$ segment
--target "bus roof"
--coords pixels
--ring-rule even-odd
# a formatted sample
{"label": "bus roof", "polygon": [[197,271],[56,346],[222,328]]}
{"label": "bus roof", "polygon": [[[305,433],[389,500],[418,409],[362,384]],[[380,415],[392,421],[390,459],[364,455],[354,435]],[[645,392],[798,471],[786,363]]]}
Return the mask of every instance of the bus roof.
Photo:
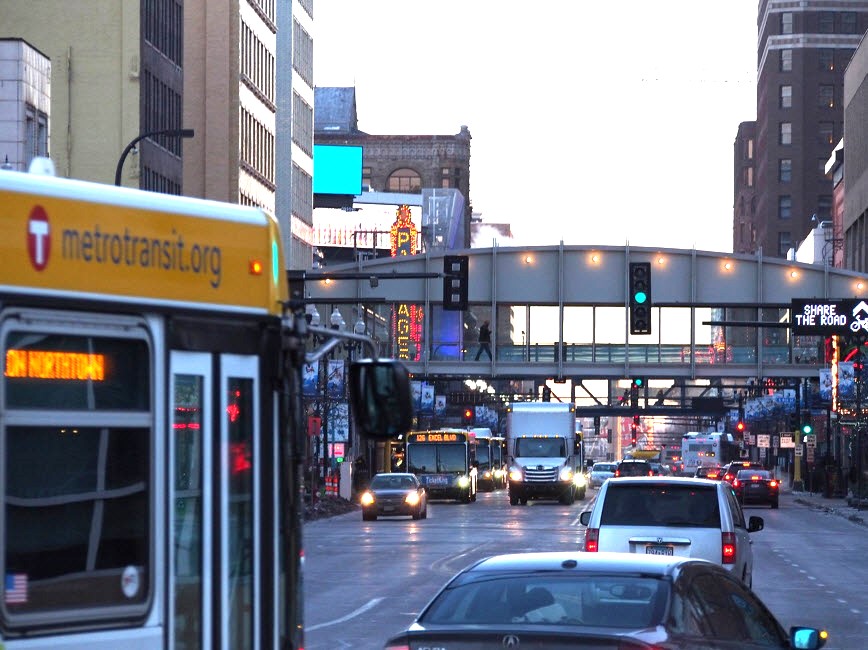
{"label": "bus roof", "polygon": [[171,195],[82,181],[5,170],[0,172],[0,205],[4,206],[4,217],[0,222],[0,256],[5,261],[0,276],[0,292],[118,301],[131,304],[158,305],[248,313],[282,315],[288,288],[277,219],[261,209],[195,198]]}

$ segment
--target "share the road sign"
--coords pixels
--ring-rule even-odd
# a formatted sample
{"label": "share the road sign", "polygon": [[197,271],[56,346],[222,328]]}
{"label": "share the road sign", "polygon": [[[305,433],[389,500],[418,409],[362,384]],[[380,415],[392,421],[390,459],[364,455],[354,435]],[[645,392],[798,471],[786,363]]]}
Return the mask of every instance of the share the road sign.
{"label": "share the road sign", "polygon": [[837,334],[849,334],[861,332],[868,335],[868,303],[860,299],[827,300],[821,299],[793,299],[791,307],[793,321],[792,326],[793,333],[797,335],[818,335],[829,336]]}

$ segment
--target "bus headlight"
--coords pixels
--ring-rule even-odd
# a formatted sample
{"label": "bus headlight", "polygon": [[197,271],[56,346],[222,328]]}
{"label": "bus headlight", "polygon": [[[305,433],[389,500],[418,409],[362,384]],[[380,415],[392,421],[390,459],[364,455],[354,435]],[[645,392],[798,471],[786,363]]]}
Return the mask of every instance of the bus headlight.
{"label": "bus headlight", "polygon": [[561,481],[569,482],[573,481],[574,477],[573,470],[569,467],[562,467],[559,473],[559,477]]}
{"label": "bus headlight", "polygon": [[523,472],[521,468],[512,467],[509,471],[509,480],[516,482],[523,482]]}
{"label": "bus headlight", "polygon": [[375,501],[374,495],[370,491],[365,491],[361,496],[360,501],[362,506],[368,506],[372,505]]}
{"label": "bus headlight", "polygon": [[465,488],[469,486],[470,482],[469,476],[463,475],[458,478],[458,486],[462,488]]}
{"label": "bus headlight", "polygon": [[411,492],[405,497],[405,501],[408,505],[413,506],[417,505],[420,501],[420,495],[416,492]]}

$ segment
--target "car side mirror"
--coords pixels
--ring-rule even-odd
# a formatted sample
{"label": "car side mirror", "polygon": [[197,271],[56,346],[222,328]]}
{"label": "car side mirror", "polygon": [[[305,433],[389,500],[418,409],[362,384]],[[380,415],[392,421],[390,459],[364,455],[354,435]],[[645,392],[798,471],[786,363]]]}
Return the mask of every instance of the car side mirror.
{"label": "car side mirror", "polygon": [[359,431],[368,437],[384,439],[398,437],[411,429],[413,412],[412,395],[408,371],[402,363],[393,359],[362,359],[351,363],[349,371],[349,388],[351,409],[353,418]]}
{"label": "car side mirror", "polygon": [[764,521],[762,517],[756,516],[750,516],[748,523],[748,532],[757,532],[764,529]]}
{"label": "car side mirror", "polygon": [[580,520],[579,518],[580,523],[584,526],[588,526],[590,519],[591,515],[591,511],[585,511],[580,514]]}

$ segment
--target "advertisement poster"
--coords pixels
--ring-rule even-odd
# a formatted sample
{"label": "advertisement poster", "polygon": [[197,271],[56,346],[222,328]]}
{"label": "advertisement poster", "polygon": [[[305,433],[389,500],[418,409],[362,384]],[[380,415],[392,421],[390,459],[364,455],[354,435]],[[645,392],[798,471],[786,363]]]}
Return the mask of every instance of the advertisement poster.
{"label": "advertisement poster", "polygon": [[414,409],[418,412],[421,408],[422,388],[422,381],[415,380],[410,382],[411,385],[412,401]]}
{"label": "advertisement poster", "polygon": [[420,412],[429,414],[434,412],[434,386],[426,383],[422,385],[421,392],[421,405]]}
{"label": "advertisement poster", "polygon": [[328,413],[328,429],[327,433],[329,442],[337,442],[341,441],[346,442],[349,440],[349,406],[347,402],[334,402],[329,404]]}
{"label": "advertisement poster", "polygon": [[821,369],[819,372],[819,396],[822,401],[826,402],[830,402],[832,398],[832,385],[833,385],[831,369]]}
{"label": "advertisement poster", "polygon": [[317,396],[319,368],[319,362],[315,362],[311,364],[305,363],[302,370],[303,392],[304,396]]}
{"label": "advertisement poster", "polygon": [[327,393],[329,397],[343,397],[344,393],[344,370],[345,364],[344,360],[337,360],[333,359],[328,361]]}
{"label": "advertisement poster", "polygon": [[435,414],[439,416],[445,415],[446,409],[446,395],[435,395]]}

